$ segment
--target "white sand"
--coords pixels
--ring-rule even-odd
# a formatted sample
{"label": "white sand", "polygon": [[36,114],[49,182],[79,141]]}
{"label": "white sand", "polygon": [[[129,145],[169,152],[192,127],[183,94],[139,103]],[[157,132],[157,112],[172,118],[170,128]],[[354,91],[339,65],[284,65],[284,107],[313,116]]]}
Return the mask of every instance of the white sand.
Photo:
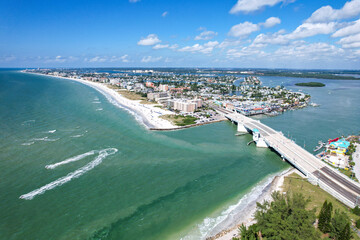
{"label": "white sand", "polygon": [[[170,114],[174,114],[173,112],[156,107],[151,104],[141,104],[139,100],[130,100],[124,97],[116,91],[107,87],[104,83],[93,82],[81,79],[67,78],[58,76],[46,75],[48,74],[31,73],[40,75],[53,77],[76,81],[89,86],[95,89],[107,97],[108,100],[112,103],[126,109],[135,115],[136,119],[146,126],[147,128],[168,129],[174,129],[179,127],[174,125],[170,122],[164,119],[160,118],[160,116]],[[28,71],[24,73],[29,73]]]}
{"label": "white sand", "polygon": [[[256,203],[254,203],[247,209],[247,213],[239,222],[235,223],[237,225],[233,227],[234,228],[224,230],[217,234],[213,237],[207,239],[226,240],[230,240],[234,237],[238,237],[238,233],[239,233],[238,229],[243,223],[245,226],[249,226],[255,223],[254,216],[253,216],[256,211]],[[272,200],[271,195],[273,191],[282,191],[282,186],[284,182],[284,177],[285,177],[295,172],[302,176],[302,174],[296,169],[293,168],[288,171],[280,176],[276,176],[272,182],[270,187],[269,190],[262,194],[256,201],[257,202],[271,201]]]}

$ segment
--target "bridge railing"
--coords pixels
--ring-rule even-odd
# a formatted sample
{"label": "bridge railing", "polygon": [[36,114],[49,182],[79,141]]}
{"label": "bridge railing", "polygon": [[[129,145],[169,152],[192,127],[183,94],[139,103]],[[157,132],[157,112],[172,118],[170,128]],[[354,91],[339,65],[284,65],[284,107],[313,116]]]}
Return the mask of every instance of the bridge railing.
{"label": "bridge railing", "polygon": [[308,179],[308,181],[315,185],[319,186],[320,188],[324,190],[337,199],[346,205],[351,208],[353,208],[355,207],[355,203],[345,197],[329,186],[321,180],[313,175],[314,174],[309,174]]}

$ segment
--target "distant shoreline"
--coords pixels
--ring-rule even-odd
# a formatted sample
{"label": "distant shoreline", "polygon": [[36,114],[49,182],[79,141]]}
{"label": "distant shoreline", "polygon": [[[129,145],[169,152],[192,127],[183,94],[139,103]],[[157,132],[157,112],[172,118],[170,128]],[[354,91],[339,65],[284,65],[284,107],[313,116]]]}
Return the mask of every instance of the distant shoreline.
{"label": "distant shoreline", "polygon": [[129,111],[130,113],[135,114],[135,118],[141,123],[148,129],[165,130],[175,130],[179,128],[168,121],[160,118],[160,116],[168,114],[175,114],[167,110],[161,109],[148,104],[141,104],[140,101],[134,100],[130,100],[122,96],[121,94],[114,90],[109,88],[104,84],[85,80],[81,79],[77,79],[51,75],[21,71],[19,72],[39,75],[75,81],[91,87],[93,88],[102,94],[111,102],[112,100],[115,101],[115,105],[117,105],[122,108]]}

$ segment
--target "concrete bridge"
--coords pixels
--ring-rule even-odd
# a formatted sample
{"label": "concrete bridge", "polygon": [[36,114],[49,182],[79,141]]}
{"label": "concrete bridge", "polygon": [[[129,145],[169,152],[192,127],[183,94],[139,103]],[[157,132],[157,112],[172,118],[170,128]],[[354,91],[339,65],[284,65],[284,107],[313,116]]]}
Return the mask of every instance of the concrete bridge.
{"label": "concrete bridge", "polygon": [[261,123],[260,121],[252,119],[243,115],[221,109],[217,109],[220,111],[232,122],[237,124],[237,128],[239,132],[249,132],[253,133],[253,137],[258,147],[269,147],[276,151],[282,158],[290,163],[305,175],[312,184],[317,185],[348,206],[352,208],[360,204],[360,184],[350,179],[346,176],[332,168],[298,145],[293,141],[287,138],[281,133]]}

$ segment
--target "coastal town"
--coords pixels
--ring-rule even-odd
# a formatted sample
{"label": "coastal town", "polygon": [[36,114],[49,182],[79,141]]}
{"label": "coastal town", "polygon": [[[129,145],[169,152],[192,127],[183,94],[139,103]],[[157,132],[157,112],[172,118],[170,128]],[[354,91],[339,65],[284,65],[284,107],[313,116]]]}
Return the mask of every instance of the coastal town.
{"label": "coastal town", "polygon": [[171,71],[149,70],[140,69],[128,70],[127,69],[106,71],[93,71],[77,69],[29,69],[25,72],[43,74],[58,77],[83,80],[91,82],[103,84],[116,91],[124,97],[133,100],[139,100],[141,104],[152,105],[168,111],[168,114],[163,114],[161,118],[169,121],[178,126],[183,126],[197,124],[202,124],[223,119],[222,115],[216,110],[222,108],[248,116],[258,115],[262,114],[270,116],[274,116],[288,110],[303,108],[314,103],[310,103],[310,95],[300,92],[294,92],[279,85],[275,87],[264,86],[261,81],[260,77],[250,75],[254,72],[240,72],[242,75],[232,71],[207,72],[202,70],[195,71],[175,70]]}

